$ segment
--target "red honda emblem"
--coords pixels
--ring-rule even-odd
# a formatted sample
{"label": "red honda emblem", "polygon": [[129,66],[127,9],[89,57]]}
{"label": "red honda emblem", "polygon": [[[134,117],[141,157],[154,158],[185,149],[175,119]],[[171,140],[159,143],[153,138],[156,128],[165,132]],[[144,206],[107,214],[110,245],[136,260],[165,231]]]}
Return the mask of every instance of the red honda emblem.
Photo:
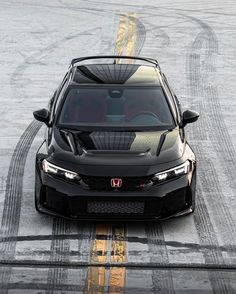
{"label": "red honda emblem", "polygon": [[122,185],[122,179],[118,178],[112,178],[111,181],[111,187],[116,188],[120,188]]}

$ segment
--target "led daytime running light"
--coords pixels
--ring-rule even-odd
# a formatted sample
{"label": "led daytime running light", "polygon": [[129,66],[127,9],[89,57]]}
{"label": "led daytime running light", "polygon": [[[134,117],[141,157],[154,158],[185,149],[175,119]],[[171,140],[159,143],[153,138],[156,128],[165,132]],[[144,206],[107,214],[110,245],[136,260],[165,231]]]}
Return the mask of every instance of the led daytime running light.
{"label": "led daytime running light", "polygon": [[73,180],[80,179],[78,174],[74,172],[64,169],[53,164],[48,162],[45,158],[42,162],[42,168],[45,173],[51,174],[66,178],[66,179]]}
{"label": "led daytime running light", "polygon": [[180,165],[165,171],[155,174],[153,178],[154,181],[164,181],[164,180],[172,178],[186,174],[190,171],[191,167],[191,165],[190,161],[187,160],[186,162]]}

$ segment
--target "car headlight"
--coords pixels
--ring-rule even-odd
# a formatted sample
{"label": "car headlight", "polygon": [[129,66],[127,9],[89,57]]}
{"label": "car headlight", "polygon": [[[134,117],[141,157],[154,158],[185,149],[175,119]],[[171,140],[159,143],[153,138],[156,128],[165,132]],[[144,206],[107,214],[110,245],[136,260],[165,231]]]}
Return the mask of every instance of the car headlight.
{"label": "car headlight", "polygon": [[154,182],[157,181],[159,182],[170,179],[186,174],[191,170],[191,162],[187,160],[187,161],[182,164],[170,169],[157,173],[156,173],[152,179]]}
{"label": "car headlight", "polygon": [[76,173],[65,169],[55,165],[49,162],[45,159],[42,162],[42,168],[44,172],[50,174],[54,175],[70,180],[80,180],[80,178],[79,174]]}

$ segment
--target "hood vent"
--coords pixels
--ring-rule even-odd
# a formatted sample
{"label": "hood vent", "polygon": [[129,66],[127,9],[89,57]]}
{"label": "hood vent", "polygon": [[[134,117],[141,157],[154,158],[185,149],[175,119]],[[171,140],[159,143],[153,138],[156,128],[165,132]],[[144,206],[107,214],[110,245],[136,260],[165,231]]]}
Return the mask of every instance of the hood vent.
{"label": "hood vent", "polygon": [[118,155],[127,156],[131,156],[129,155],[138,156],[145,156],[150,152],[150,148],[146,150],[139,152],[141,151],[124,150],[88,150],[86,151],[87,155],[93,156],[98,155],[115,156],[120,156]]}
{"label": "hood vent", "polygon": [[93,132],[89,135],[93,143],[96,150],[115,150],[119,151],[126,150],[130,150],[131,146],[134,141],[136,136],[135,132],[127,132],[112,131],[108,132]]}
{"label": "hood vent", "polygon": [[74,138],[74,134],[70,131],[66,130],[61,130],[61,132],[62,132],[70,147],[72,152],[73,152],[74,155],[82,155],[84,151],[79,144],[79,143],[78,141],[76,145],[76,142]]}

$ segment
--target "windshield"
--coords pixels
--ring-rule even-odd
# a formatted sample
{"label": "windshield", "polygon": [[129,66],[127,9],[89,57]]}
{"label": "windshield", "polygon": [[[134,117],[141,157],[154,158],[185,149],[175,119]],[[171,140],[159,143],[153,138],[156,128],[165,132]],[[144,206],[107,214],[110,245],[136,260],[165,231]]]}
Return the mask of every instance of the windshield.
{"label": "windshield", "polygon": [[132,128],[136,127],[140,128],[145,127],[159,127],[168,128],[173,126],[173,119],[165,97],[161,87],[129,87],[125,88],[119,87],[97,87],[83,88],[80,87],[76,88],[71,88],[66,96],[59,119],[59,124],[65,126],[69,125],[73,127],[91,126],[98,127],[119,127]]}

